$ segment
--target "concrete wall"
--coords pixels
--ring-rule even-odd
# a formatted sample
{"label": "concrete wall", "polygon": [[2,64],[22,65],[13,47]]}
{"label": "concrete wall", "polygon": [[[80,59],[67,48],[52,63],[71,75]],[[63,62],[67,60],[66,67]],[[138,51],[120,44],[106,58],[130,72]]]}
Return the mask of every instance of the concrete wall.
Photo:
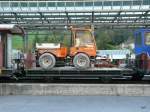
{"label": "concrete wall", "polygon": [[12,83],[7,84],[5,83],[1,83],[0,86],[0,95],[103,95],[112,96],[110,95],[117,96],[150,96],[150,85],[142,84],[144,85],[138,84],[31,84],[16,83],[18,84]]}

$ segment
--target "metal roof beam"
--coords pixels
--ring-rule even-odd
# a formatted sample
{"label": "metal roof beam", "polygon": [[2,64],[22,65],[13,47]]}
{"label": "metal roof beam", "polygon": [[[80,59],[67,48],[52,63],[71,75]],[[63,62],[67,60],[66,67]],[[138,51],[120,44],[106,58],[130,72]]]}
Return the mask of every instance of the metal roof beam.
{"label": "metal roof beam", "polygon": [[[134,23],[135,18],[124,18],[119,21],[119,22],[118,21],[114,22],[116,21],[112,22],[113,19],[111,18],[106,18],[108,19],[102,18],[95,18],[94,20],[95,24],[97,22],[105,22],[106,21],[107,22],[108,21],[112,23],[117,23],[124,21],[126,22],[131,21],[133,21]],[[44,21],[41,21],[41,19],[33,18],[29,18],[31,19],[24,19],[21,21],[19,22],[26,22],[24,23],[29,22],[31,22],[32,19],[34,22],[33,24],[37,22],[44,23],[48,23]],[[64,23],[64,22],[68,23],[68,21],[64,18],[57,18],[59,19],[54,18],[52,19],[47,19],[47,21],[51,21],[51,23],[55,22],[58,23],[56,22]],[[78,22],[77,23],[81,21],[94,23],[88,18],[73,18],[71,22],[70,23],[72,23],[74,21]],[[15,18],[10,18],[12,19],[3,19],[6,21],[12,21],[10,22],[16,21]],[[143,18],[141,18],[140,21],[137,22],[140,22],[146,20]],[[147,18],[147,20],[150,20],[150,18]]]}
{"label": "metal roof beam", "polygon": [[[33,13],[39,12],[48,13],[66,13],[64,12],[73,13],[88,13],[89,11],[89,13],[93,11],[94,10],[17,10],[13,11],[12,9],[12,11],[6,10],[2,10],[4,11],[0,10],[0,13],[8,13],[12,12],[19,13],[30,13],[28,12]],[[122,11],[123,12],[145,12],[149,10],[145,9],[139,9],[141,10],[137,9],[139,10],[135,9],[121,9],[107,10],[109,9],[97,10],[95,8],[94,13],[100,13],[98,12],[104,13],[108,13],[109,12],[110,13]]]}
{"label": "metal roof beam", "polygon": [[68,14],[68,12],[64,12],[66,13],[67,21],[67,23],[71,23],[71,20]]}
{"label": "metal roof beam", "polygon": [[121,14],[121,11],[119,11],[117,15],[116,15],[112,21],[113,24],[114,22],[114,21],[118,19]]}
{"label": "metal roof beam", "polygon": [[[31,16],[27,15],[20,15],[17,13],[18,16],[16,17],[21,18],[39,18],[42,16],[38,15],[29,15]],[[120,14],[119,18],[120,17],[136,17],[143,16],[143,14]],[[50,18],[60,18],[58,17],[64,18],[67,16],[65,15],[60,15],[62,16],[58,15],[44,15],[44,18],[47,18],[45,19]],[[116,16],[110,13],[109,15],[104,14],[106,15],[97,15],[99,14],[96,15],[95,13],[94,18],[99,17],[112,17]],[[0,18],[12,18],[15,16],[11,15],[5,15],[5,13],[0,13],[1,14]],[[83,17],[87,17],[88,19],[89,15],[77,15],[78,18]],[[76,15],[71,15],[68,17],[75,18],[76,18]],[[147,16],[150,16],[150,14],[147,14]]]}
{"label": "metal roof beam", "polygon": [[91,22],[94,23],[94,10],[92,13]]}
{"label": "metal roof beam", "polygon": [[[93,28],[98,29],[102,29],[100,28],[104,29],[102,28],[113,29],[131,29],[144,28],[150,28],[150,26],[146,27],[148,26],[96,26]],[[66,30],[66,28],[64,27],[52,27],[48,28],[50,27],[46,27],[44,28],[35,28],[37,29],[33,28],[25,28],[25,30],[30,31],[45,31],[48,30],[46,31],[53,30]]]}
{"label": "metal roof beam", "polygon": [[42,13],[43,12],[39,12],[40,16],[40,18],[42,21],[43,23],[43,19],[49,23],[50,23],[47,19]]}
{"label": "metal roof beam", "polygon": [[136,22],[142,18],[142,17],[146,17],[148,15],[149,11],[150,10],[148,10],[143,13],[145,14],[140,15],[139,18],[135,19],[135,23]]}
{"label": "metal roof beam", "polygon": [[13,12],[11,13],[13,14],[16,21],[18,24],[18,19],[19,19],[17,15],[17,13]]}
{"label": "metal roof beam", "polygon": [[[99,26],[108,26],[106,25],[110,26],[108,25],[119,26],[125,26],[123,25],[128,26],[146,26],[144,25],[150,26],[150,22],[146,23],[140,22],[142,23],[135,23],[131,22],[129,23],[116,23],[118,24],[114,23],[95,23],[92,25]],[[78,23],[70,23],[72,24],[67,24],[71,26],[72,25],[76,25],[83,26],[81,25],[85,26],[83,25],[89,25],[89,23],[82,23],[84,24]],[[55,26],[57,25],[55,24],[47,24],[45,23],[43,27]],[[40,27],[43,25],[41,24],[33,24],[33,27],[37,26],[35,27]],[[63,26],[67,25],[64,23],[59,24],[57,26],[60,27],[58,26]],[[31,26],[31,24],[21,24],[24,26]]]}

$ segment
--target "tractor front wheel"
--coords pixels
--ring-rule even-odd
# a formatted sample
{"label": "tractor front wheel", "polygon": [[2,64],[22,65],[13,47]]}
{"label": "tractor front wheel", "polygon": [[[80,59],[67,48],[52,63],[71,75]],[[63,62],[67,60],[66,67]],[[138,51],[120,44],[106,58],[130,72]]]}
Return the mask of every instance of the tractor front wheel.
{"label": "tractor front wheel", "polygon": [[73,63],[76,68],[79,69],[86,69],[90,67],[90,61],[89,57],[85,54],[84,53],[80,53],[76,55],[75,56],[73,60]]}

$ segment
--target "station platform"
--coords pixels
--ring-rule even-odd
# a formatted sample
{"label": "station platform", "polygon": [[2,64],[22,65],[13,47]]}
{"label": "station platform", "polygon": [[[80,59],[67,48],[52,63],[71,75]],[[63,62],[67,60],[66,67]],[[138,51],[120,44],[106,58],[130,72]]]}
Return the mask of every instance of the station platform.
{"label": "station platform", "polygon": [[80,96],[101,96],[150,96],[150,85],[148,84],[67,84],[49,83],[0,83],[0,96],[11,95],[40,95],[44,96],[49,95],[68,95],[75,96],[73,95]]}

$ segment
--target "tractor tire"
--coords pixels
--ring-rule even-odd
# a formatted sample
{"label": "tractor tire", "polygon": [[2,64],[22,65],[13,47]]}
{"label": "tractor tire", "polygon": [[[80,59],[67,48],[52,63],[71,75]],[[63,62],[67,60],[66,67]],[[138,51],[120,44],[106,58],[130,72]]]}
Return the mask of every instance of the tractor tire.
{"label": "tractor tire", "polygon": [[74,68],[81,69],[86,69],[90,67],[90,61],[89,57],[85,54],[84,53],[80,53],[76,55],[75,56],[73,60],[73,65],[76,67]]}
{"label": "tractor tire", "polygon": [[56,63],[56,59],[55,59],[54,55],[53,55],[49,53],[46,53],[42,54],[39,58],[39,64],[41,68],[48,70],[53,68],[54,67]]}

